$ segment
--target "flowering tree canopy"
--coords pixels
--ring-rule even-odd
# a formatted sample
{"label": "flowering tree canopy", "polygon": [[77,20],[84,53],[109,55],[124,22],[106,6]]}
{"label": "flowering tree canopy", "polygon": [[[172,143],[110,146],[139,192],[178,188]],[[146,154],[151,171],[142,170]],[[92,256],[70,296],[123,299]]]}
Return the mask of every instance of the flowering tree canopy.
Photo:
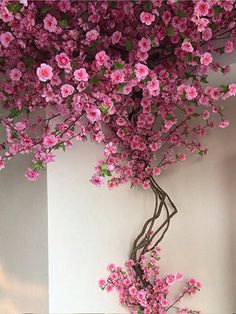
{"label": "flowering tree canopy", "polygon": [[[214,56],[218,53],[231,53],[235,47],[236,13],[234,0],[188,1],[173,0],[129,1],[62,1],[2,0],[0,7],[0,55],[1,77],[0,89],[2,110],[0,119],[4,136],[1,146],[0,169],[5,168],[5,162],[18,154],[33,153],[33,160],[26,173],[28,179],[34,181],[49,162],[54,161],[54,150],[72,146],[72,140],[83,141],[89,137],[94,141],[104,145],[104,158],[98,161],[95,173],[91,180],[95,185],[101,185],[107,176],[109,188],[131,180],[133,184],[149,188],[149,175],[159,175],[161,171],[169,166],[185,159],[185,151],[202,155],[206,154],[207,150],[201,146],[198,138],[206,134],[208,128],[213,128],[216,124],[223,129],[230,123],[223,117],[223,106],[216,101],[236,95],[236,85],[208,86],[207,77],[209,70],[227,73],[230,68],[214,62]],[[215,40],[229,38],[220,47]]]}
{"label": "flowering tree canopy", "polygon": [[[228,73],[230,68],[215,61],[216,54],[232,53],[236,46],[236,10],[234,0],[158,0],[94,1],[62,0],[0,0],[0,93],[1,105],[0,122],[1,126],[0,159],[0,170],[5,167],[6,161],[19,154],[32,154],[32,163],[26,171],[26,177],[34,182],[47,164],[55,159],[54,150],[70,148],[76,141],[84,141],[88,138],[104,146],[104,155],[96,166],[91,182],[99,186],[103,184],[106,178],[109,189],[128,181],[146,189],[151,187],[154,192],[156,201],[153,217],[147,221],[134,243],[127,272],[113,265],[109,267],[111,273],[107,280],[100,280],[100,287],[109,291],[114,287],[118,288],[121,304],[126,304],[131,312],[148,314],[165,313],[172,308],[179,309],[180,313],[194,313],[186,309],[175,307],[185,294],[193,294],[201,285],[194,280],[189,280],[182,293],[172,304],[168,299],[169,285],[183,276],[170,274],[163,278],[159,278],[158,253],[157,246],[167,231],[171,218],[177,211],[169,197],[153,179],[171,165],[186,159],[186,151],[204,156],[208,150],[200,144],[200,137],[205,135],[208,129],[217,126],[224,128],[230,124],[224,117],[224,107],[219,101],[236,95],[236,84],[232,82],[226,85],[210,86],[208,82],[208,71]],[[164,209],[167,219],[154,232],[152,228]],[[170,212],[167,202],[172,207]]]}

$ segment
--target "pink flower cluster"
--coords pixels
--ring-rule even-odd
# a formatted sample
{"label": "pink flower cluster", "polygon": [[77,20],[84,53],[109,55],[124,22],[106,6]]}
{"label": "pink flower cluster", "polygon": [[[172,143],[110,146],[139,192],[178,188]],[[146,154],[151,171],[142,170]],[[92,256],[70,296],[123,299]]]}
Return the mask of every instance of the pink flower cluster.
{"label": "pink flower cluster", "polygon": [[[132,314],[137,314],[141,313],[146,314],[164,314],[171,310],[175,309],[182,314],[193,313],[195,312],[183,306],[182,301],[185,296],[193,296],[202,287],[201,282],[191,278],[182,283],[183,279],[183,275],[178,272],[174,274],[167,274],[166,276],[162,277],[160,273],[159,257],[160,248],[156,247],[149,255],[142,255],[139,263],[135,263],[131,260],[126,262],[126,270],[113,264],[109,264],[107,268],[110,274],[107,279],[100,279],[99,284],[100,288],[109,292],[115,288],[119,295],[120,304],[127,307]],[[174,299],[170,288],[176,284],[178,286],[179,292]],[[136,275],[135,268],[140,267],[139,269],[143,274],[142,280]]]}
{"label": "pink flower cluster", "polygon": [[236,95],[236,85],[232,82],[226,85],[216,86],[208,86],[207,77],[210,70],[228,73],[229,66],[221,65],[213,59],[215,54],[232,53],[236,46],[236,13],[234,0],[194,1],[79,1],[59,0],[25,1],[5,0],[0,2],[0,53],[1,71],[0,94],[2,107],[0,123],[5,131],[3,140],[0,144],[1,168],[15,155],[32,153],[33,157],[31,165],[27,171],[26,176],[29,180],[36,180],[40,171],[44,169],[48,163],[54,161],[54,151],[72,146],[74,141],[85,141],[88,137],[104,146],[104,157],[99,160],[91,182],[100,185],[107,182],[109,189],[129,181],[146,189],[150,187],[149,180],[150,175],[158,175],[170,166],[185,160],[189,153],[197,153],[202,156],[208,151],[201,144],[201,137],[207,134],[207,130],[215,127],[226,128],[230,122],[224,118],[223,100]]}

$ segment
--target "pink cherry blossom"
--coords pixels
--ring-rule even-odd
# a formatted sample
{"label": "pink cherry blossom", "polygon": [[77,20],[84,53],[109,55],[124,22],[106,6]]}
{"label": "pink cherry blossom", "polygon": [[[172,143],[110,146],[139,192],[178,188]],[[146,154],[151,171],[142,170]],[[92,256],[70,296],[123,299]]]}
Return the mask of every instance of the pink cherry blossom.
{"label": "pink cherry blossom", "polygon": [[193,48],[192,44],[188,41],[184,41],[181,46],[182,50],[188,52],[193,52],[194,49]]}
{"label": "pink cherry blossom", "polygon": [[91,181],[91,183],[97,186],[102,186],[104,182],[104,177],[100,176],[95,174],[96,175],[93,175],[90,181]]}
{"label": "pink cherry blossom", "polygon": [[80,81],[82,81],[87,82],[89,78],[89,76],[85,68],[82,68],[75,70],[74,74],[75,80]]}
{"label": "pink cherry blossom", "polygon": [[209,8],[209,3],[206,1],[198,1],[196,4],[195,9],[194,7],[195,13],[199,16],[206,16],[208,14],[209,10],[210,6]]}
{"label": "pink cherry blossom", "polygon": [[65,84],[61,86],[61,94],[63,98],[67,98],[67,97],[72,95],[73,94],[75,89],[73,85],[69,84]]}
{"label": "pink cherry blossom", "polygon": [[21,71],[16,68],[15,68],[11,70],[9,75],[10,75],[11,80],[14,81],[19,81],[21,79],[22,75]]}
{"label": "pink cherry blossom", "polygon": [[94,30],[91,30],[86,33],[86,37],[87,41],[91,42],[96,40],[98,38],[99,34],[97,30],[96,29],[92,29]]}
{"label": "pink cherry blossom", "polygon": [[4,169],[5,168],[5,164],[3,159],[0,155],[0,170]]}
{"label": "pink cherry blossom", "polygon": [[49,134],[45,135],[45,136],[43,140],[43,143],[45,147],[51,147],[55,146],[58,142],[58,138],[53,134]]}
{"label": "pink cherry blossom", "polygon": [[71,69],[71,66],[70,59],[66,53],[63,52],[55,56],[55,59],[59,68],[66,69]]}
{"label": "pink cherry blossom", "polygon": [[205,52],[201,57],[200,59],[201,63],[202,64],[208,66],[212,63],[213,59],[211,54],[207,52]]}
{"label": "pink cherry blossom", "polygon": [[117,70],[113,72],[112,72],[110,76],[112,83],[116,84],[121,83],[123,83],[125,80],[125,75],[123,70]]}
{"label": "pink cherry blossom", "polygon": [[119,31],[115,31],[112,35],[112,44],[115,44],[119,42],[122,36],[122,33]]}
{"label": "pink cherry blossom", "polygon": [[105,146],[105,150],[104,151],[105,156],[110,156],[112,154],[116,153],[116,149],[117,149],[116,145],[113,145],[115,144],[111,142],[109,143]]}
{"label": "pink cherry blossom", "polygon": [[39,175],[40,174],[36,171],[30,168],[28,168],[26,173],[25,176],[29,181],[34,181],[32,182],[36,181]]}
{"label": "pink cherry blossom", "polygon": [[225,44],[225,51],[226,53],[230,53],[233,52],[234,48],[234,45],[232,41],[230,40],[228,40]]}
{"label": "pink cherry blossom", "polygon": [[236,84],[235,83],[231,83],[230,85],[229,83],[229,92],[230,96],[236,96]]}
{"label": "pink cherry blossom", "polygon": [[45,82],[48,80],[52,80],[51,79],[53,76],[53,71],[52,67],[44,63],[39,66],[41,67],[38,67],[36,73],[37,71],[37,75],[40,81]]}
{"label": "pink cherry blossom", "polygon": [[230,123],[229,120],[223,120],[219,123],[219,127],[222,128],[227,128],[225,127],[229,126]]}
{"label": "pink cherry blossom", "polygon": [[4,48],[8,48],[10,44],[13,40],[14,38],[11,32],[7,31],[7,32],[1,34],[0,37],[0,41],[2,45]]}
{"label": "pink cherry blossom", "polygon": [[98,66],[100,67],[106,64],[106,63],[109,59],[109,58],[104,50],[103,50],[99,52],[98,52],[95,57],[96,61]]}
{"label": "pink cherry blossom", "polygon": [[94,107],[92,107],[88,109],[87,112],[87,117],[90,122],[93,123],[100,120],[101,118],[101,112],[98,108]]}
{"label": "pink cherry blossom", "polygon": [[55,17],[49,14],[47,14],[43,21],[44,25],[44,29],[51,33],[55,33],[56,32],[58,27],[57,25],[58,25],[57,21]]}
{"label": "pink cherry blossom", "polygon": [[137,78],[141,80],[142,79],[143,79],[147,76],[149,71],[147,66],[143,64],[139,63],[138,62],[135,66],[135,68],[134,72]]}
{"label": "pink cherry blossom", "polygon": [[156,17],[152,14],[148,12],[143,12],[140,14],[140,18],[141,22],[149,26],[150,25],[154,22],[155,18]]}
{"label": "pink cherry blossom", "polygon": [[186,96],[188,100],[192,100],[196,98],[198,94],[197,95],[197,91],[195,87],[191,86],[190,86],[186,88]]}

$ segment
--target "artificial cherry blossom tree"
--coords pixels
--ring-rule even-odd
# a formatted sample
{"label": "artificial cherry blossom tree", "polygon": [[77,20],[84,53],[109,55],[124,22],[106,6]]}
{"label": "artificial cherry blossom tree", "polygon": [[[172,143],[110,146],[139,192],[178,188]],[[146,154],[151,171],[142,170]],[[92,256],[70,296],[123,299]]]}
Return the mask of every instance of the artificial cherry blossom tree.
{"label": "artificial cherry blossom tree", "polygon": [[[0,157],[0,169],[4,168],[8,160],[19,154],[32,154],[32,162],[24,175],[31,181],[36,181],[41,171],[51,162],[55,161],[55,150],[68,148],[89,138],[104,147],[104,154],[98,162],[90,182],[99,186],[106,183],[110,189],[126,182],[154,191],[155,203],[153,216],[147,221],[134,243],[131,255],[132,262],[127,275],[133,278],[138,287],[131,288],[128,284],[121,289],[120,280],[113,280],[122,271],[116,268],[112,270],[113,281],[106,287],[115,286],[122,291],[122,304],[126,304],[132,313],[165,313],[169,309],[167,278],[150,281],[145,272],[152,270],[158,277],[158,267],[152,266],[146,269],[142,263],[148,252],[155,255],[157,246],[166,233],[171,219],[177,210],[167,193],[161,189],[155,178],[170,166],[186,160],[186,153],[196,153],[202,156],[207,153],[207,148],[202,147],[200,140],[213,127],[226,128],[230,122],[224,118],[223,100],[236,95],[236,86],[234,82],[219,86],[209,86],[207,79],[209,71],[221,71],[223,76],[231,69],[214,61],[216,54],[232,53],[236,46],[235,38],[236,28],[236,9],[234,0],[192,0],[109,1],[47,0],[2,0],[0,4],[0,58],[1,80],[0,86],[2,139]],[[155,301],[145,297],[155,290],[158,294],[161,288],[161,297]],[[155,227],[164,210],[167,219]],[[192,281],[189,285],[190,291],[201,286]],[[143,290],[142,297],[136,299],[135,289]]]}

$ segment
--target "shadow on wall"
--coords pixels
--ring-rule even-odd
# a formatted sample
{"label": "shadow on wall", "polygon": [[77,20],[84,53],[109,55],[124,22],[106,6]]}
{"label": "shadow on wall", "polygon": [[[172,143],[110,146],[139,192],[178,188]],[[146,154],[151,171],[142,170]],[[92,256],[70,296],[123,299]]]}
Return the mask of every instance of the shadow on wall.
{"label": "shadow on wall", "polygon": [[228,218],[228,239],[229,237],[228,246],[230,264],[226,266],[229,267],[228,272],[229,276],[234,278],[232,287],[231,287],[233,304],[234,311],[236,314],[236,300],[235,296],[236,286],[236,263],[235,265],[236,257],[236,230],[235,226],[236,218],[236,175],[236,155],[232,155],[231,157],[224,161],[224,167],[221,168],[226,172],[221,176],[225,178],[225,182],[222,182],[222,186],[223,186],[227,201],[225,205],[225,209],[223,209],[227,212]]}
{"label": "shadow on wall", "polygon": [[38,302],[43,302],[47,297],[47,288],[43,285],[37,284],[33,284],[29,282],[20,280],[14,276],[7,273],[1,261],[0,262],[0,296],[1,294],[0,301],[0,313],[9,314],[13,314],[20,313],[16,299],[17,300],[21,300],[23,298],[26,304],[28,302],[32,303],[33,301]]}

